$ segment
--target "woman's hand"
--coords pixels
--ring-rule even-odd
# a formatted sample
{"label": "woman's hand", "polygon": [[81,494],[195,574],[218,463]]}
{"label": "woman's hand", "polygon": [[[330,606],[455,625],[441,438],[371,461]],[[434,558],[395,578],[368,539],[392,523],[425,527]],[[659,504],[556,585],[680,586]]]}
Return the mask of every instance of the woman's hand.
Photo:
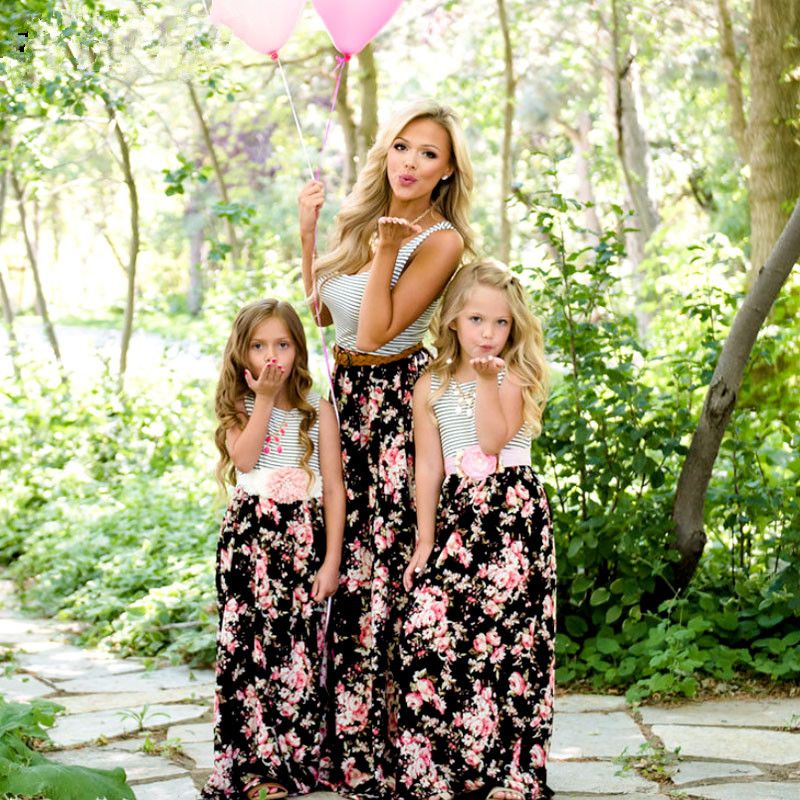
{"label": "woman's hand", "polygon": [[325,561],[315,577],[312,585],[311,594],[312,599],[317,602],[321,602],[334,594],[338,588],[339,570],[337,565]]}
{"label": "woman's hand", "polygon": [[324,203],[324,186],[320,181],[312,180],[305,185],[298,196],[300,229],[301,236],[308,236],[313,237],[315,233],[318,217],[321,209]]}
{"label": "woman's hand", "polygon": [[245,379],[248,386],[254,394],[264,396],[268,398],[274,398],[277,394],[283,381],[284,371],[283,367],[279,365],[275,359],[270,359],[263,366],[258,378],[254,379],[252,373],[247,369],[245,369]]}
{"label": "woman's hand", "polygon": [[399,248],[404,240],[422,230],[420,226],[415,224],[413,225],[406,219],[398,217],[380,217],[378,220],[378,246],[382,245]]}
{"label": "woman's hand", "polygon": [[505,368],[505,363],[503,359],[495,356],[485,356],[470,359],[470,365],[474,368],[478,378],[486,379],[491,378],[495,379],[499,372]]}
{"label": "woman's hand", "polygon": [[420,573],[427,563],[433,549],[433,545],[424,544],[418,542],[415,550],[403,575],[403,585],[407,591],[411,591],[413,584],[415,574]]}

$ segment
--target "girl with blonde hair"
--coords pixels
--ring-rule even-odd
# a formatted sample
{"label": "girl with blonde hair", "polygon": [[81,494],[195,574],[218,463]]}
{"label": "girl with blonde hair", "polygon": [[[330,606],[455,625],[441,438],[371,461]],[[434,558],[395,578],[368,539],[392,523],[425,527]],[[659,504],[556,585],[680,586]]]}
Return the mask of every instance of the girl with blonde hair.
{"label": "girl with blonde hair", "polygon": [[421,344],[439,296],[474,239],[468,220],[473,174],[463,134],[453,110],[425,100],[401,111],[381,129],[352,191],[338,213],[329,251],[314,262],[316,219],[324,200],[323,184],[312,180],[302,191],[299,198],[304,288],[319,324],[335,326],[335,397],[338,408],[348,502],[340,586],[332,611],[333,648],[332,685],[335,725],[324,764],[331,789],[363,798],[391,797],[394,769],[396,644],[405,595],[401,588],[402,572],[413,549],[415,520],[410,484],[413,466],[411,399],[414,384],[430,357]]}
{"label": "girl with blonde hair", "polygon": [[317,784],[326,717],[320,683],[324,656],[326,599],[337,590],[344,514],[344,491],[337,426],[332,406],[311,390],[306,343],[301,321],[289,303],[268,299],[251,303],[240,309],[225,349],[216,394],[216,443],[220,453],[218,476],[236,486],[223,520],[218,544],[216,579],[219,611],[214,769],[201,795],[202,800],[230,798],[269,800],[311,792]]}
{"label": "girl with blonde hair", "polygon": [[517,278],[497,262],[483,261],[462,267],[447,287],[433,329],[437,356],[415,387],[413,405],[418,542],[404,574],[404,585],[412,594],[404,622],[400,647],[397,797],[403,800],[443,800],[463,795],[509,800],[535,800],[552,796],[546,784],[545,764],[552,725],[555,629],[555,558],[549,506],[541,483],[531,467],[531,440],[539,432],[548,389],[542,331]]}

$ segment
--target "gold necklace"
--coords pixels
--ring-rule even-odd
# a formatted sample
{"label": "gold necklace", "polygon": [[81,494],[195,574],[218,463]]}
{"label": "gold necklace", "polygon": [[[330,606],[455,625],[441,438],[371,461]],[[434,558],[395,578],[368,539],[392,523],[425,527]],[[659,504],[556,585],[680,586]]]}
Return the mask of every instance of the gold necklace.
{"label": "gold necklace", "polygon": [[465,391],[455,377],[452,377],[450,382],[453,387],[455,396],[455,402],[456,406],[454,412],[457,415],[463,415],[471,419],[474,415],[474,410],[476,399],[476,392],[472,391]]}

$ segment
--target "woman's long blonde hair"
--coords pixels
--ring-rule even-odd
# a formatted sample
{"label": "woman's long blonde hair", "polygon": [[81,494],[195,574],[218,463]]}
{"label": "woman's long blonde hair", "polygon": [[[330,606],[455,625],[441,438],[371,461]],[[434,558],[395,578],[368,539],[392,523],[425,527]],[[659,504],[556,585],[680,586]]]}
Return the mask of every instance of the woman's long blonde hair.
{"label": "woman's long blonde hair", "polygon": [[526,293],[517,278],[502,263],[487,259],[465,265],[457,271],[443,293],[441,304],[431,324],[431,331],[436,354],[428,369],[440,379],[440,386],[431,394],[428,402],[430,407],[446,390],[458,367],[461,355],[461,349],[455,328],[456,318],[465,306],[471,291],[477,286],[487,286],[503,292],[509,305],[512,319],[508,339],[500,357],[505,360],[507,373],[512,373],[521,386],[523,397],[523,428],[536,438],[541,432],[541,421],[547,398],[549,383],[544,351],[544,340],[540,322],[530,309]]}
{"label": "woman's long blonde hair", "polygon": [[289,404],[301,412],[299,435],[303,451],[301,466],[313,482],[314,476],[309,466],[314,448],[310,433],[317,419],[316,409],[309,403],[307,396],[313,382],[308,369],[308,352],[303,326],[297,314],[290,304],[274,299],[265,299],[250,303],[241,308],[233,324],[232,330],[225,348],[215,398],[215,411],[218,423],[215,433],[215,442],[221,456],[215,473],[221,484],[236,482],[235,469],[226,446],[226,435],[229,428],[246,426],[247,419],[241,412],[241,402],[250,391],[244,376],[250,344],[257,326],[274,316],[284,323],[295,345],[295,359],[286,384],[286,394]]}
{"label": "woman's long blonde hair", "polygon": [[363,268],[372,258],[370,239],[377,229],[377,219],[388,212],[392,193],[387,174],[387,154],[394,140],[409,123],[417,119],[432,119],[448,133],[450,139],[452,174],[435,187],[431,199],[436,210],[453,225],[463,239],[465,253],[473,253],[474,234],[469,223],[470,198],[473,186],[473,169],[463,132],[456,113],[450,108],[430,100],[423,100],[403,109],[381,128],[360,172],[355,185],[337,215],[328,253],[318,258],[314,266],[315,279],[324,281],[335,275],[354,274]]}

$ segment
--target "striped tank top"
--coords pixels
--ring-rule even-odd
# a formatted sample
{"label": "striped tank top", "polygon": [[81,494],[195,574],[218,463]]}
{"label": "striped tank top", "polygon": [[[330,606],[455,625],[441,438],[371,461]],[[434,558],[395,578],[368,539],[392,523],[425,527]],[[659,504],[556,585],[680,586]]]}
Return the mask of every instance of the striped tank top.
{"label": "striped tank top", "polygon": [[[445,391],[432,405],[438,425],[444,459],[455,457],[469,447],[478,446],[478,437],[475,424],[474,412],[477,384],[475,380],[464,383],[457,384],[455,379],[451,379]],[[522,427],[505,446],[500,454],[500,462],[503,463],[503,454],[523,450],[530,454],[532,438]],[[431,392],[436,391],[441,384],[440,376],[431,373]],[[501,383],[504,373],[498,373],[498,383]]]}
{"label": "striped tank top", "polygon": [[[338,346],[348,350],[357,350],[356,343],[358,323],[362,300],[369,275],[368,270],[352,275],[338,275],[324,281],[318,289],[321,300],[330,312],[335,330],[335,339]],[[422,313],[415,321],[393,339],[372,353],[380,355],[394,355],[421,342],[427,330],[431,318],[438,302],[438,297]],[[450,222],[443,220],[421,232],[401,247],[397,255],[391,281],[391,287],[396,284],[403,272],[412,253],[435,231],[455,229]]]}
{"label": "striped tank top", "polygon": [[[286,467],[300,467],[304,450],[299,435],[302,416],[298,409],[285,410],[273,407],[270,418],[267,436],[271,437],[270,442],[265,442],[256,464],[250,472],[246,473],[236,470],[237,485],[247,485],[247,476],[258,470],[265,470]],[[319,417],[320,395],[310,391],[307,397],[308,401],[317,411],[317,420],[309,432],[314,448],[308,465],[318,478],[320,474],[319,451]],[[256,397],[251,393],[243,398],[248,417],[252,414]],[[279,441],[274,437],[279,436]]]}

